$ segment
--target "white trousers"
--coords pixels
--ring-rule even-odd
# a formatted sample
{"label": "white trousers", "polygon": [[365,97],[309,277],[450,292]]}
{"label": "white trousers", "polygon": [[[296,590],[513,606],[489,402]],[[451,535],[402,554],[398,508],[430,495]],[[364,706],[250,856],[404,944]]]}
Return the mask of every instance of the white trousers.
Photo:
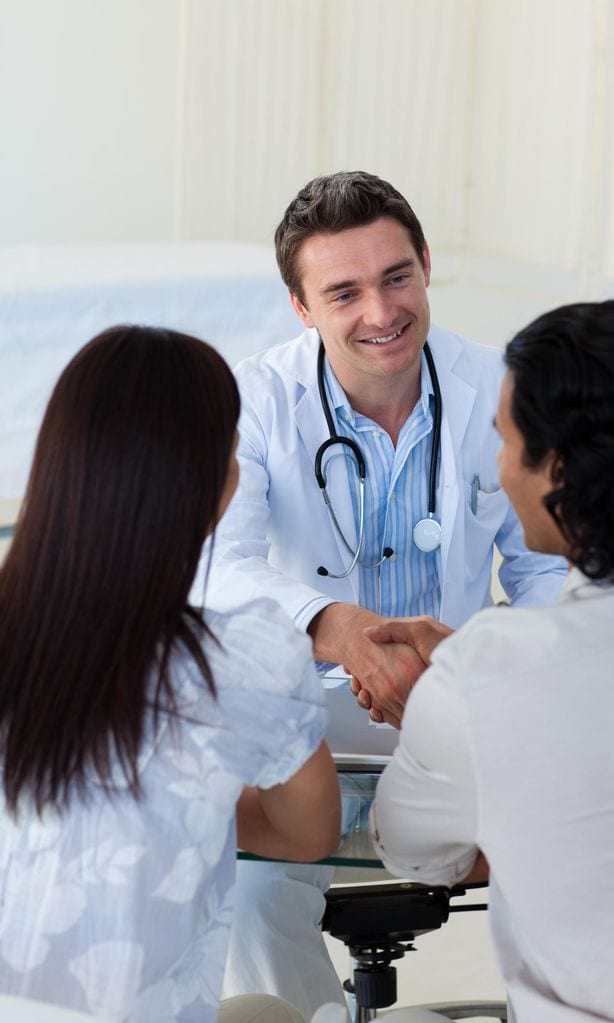
{"label": "white trousers", "polygon": [[330,958],[319,926],[325,909],[324,894],[332,882],[334,867],[314,865],[251,861],[238,861],[233,922],[223,989],[225,997],[265,991],[285,999],[297,1008],[307,1021],[325,1002],[336,1002],[345,1005],[343,990]]}
{"label": "white trousers", "polygon": [[216,1023],[305,1023],[300,1013],[290,1004],[280,999],[267,995],[260,995],[256,994],[236,997],[221,1001]]}

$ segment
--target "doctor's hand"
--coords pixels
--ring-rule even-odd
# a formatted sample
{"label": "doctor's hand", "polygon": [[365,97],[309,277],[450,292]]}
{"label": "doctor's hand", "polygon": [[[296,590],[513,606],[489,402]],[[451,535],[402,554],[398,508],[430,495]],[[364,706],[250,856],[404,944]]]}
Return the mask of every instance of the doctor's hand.
{"label": "doctor's hand", "polygon": [[393,643],[404,643],[414,648],[426,665],[430,664],[432,653],[442,640],[453,634],[454,630],[450,627],[429,616],[417,616],[413,617],[391,619],[365,628],[365,634],[373,641],[384,644]]}
{"label": "doctor's hand", "polygon": [[353,605],[338,603],[329,605],[315,616],[307,629],[314,643],[314,656],[318,659],[343,664],[353,679],[359,680],[360,704],[367,709],[373,707],[372,718],[382,720],[399,728],[406,700],[411,688],[427,665],[412,646],[402,642],[379,642],[367,635],[367,626],[387,626],[389,621],[366,609]]}
{"label": "doctor's hand", "polygon": [[[441,641],[451,634],[454,630],[429,616],[418,616],[411,618],[401,618],[388,620],[365,628],[365,634],[372,641],[383,644],[405,644],[412,647],[426,666],[430,664],[432,652]],[[367,687],[363,686],[362,680],[354,675],[351,681],[352,690],[360,705],[369,711],[373,720],[379,722],[389,719],[373,699]]]}

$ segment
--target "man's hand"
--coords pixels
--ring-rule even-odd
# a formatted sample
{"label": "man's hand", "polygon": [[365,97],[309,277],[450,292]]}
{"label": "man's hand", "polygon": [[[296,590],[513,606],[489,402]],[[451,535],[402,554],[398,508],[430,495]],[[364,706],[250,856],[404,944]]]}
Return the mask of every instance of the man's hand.
{"label": "man's hand", "polygon": [[341,603],[329,605],[316,615],[308,629],[314,643],[314,654],[317,659],[340,662],[354,678],[360,680],[358,689],[365,692],[359,703],[366,709],[373,708],[371,715],[377,721],[383,720],[399,729],[406,700],[410,690],[427,665],[417,651],[405,642],[377,640],[366,634],[369,626],[389,627],[389,621],[366,609]]}
{"label": "man's hand", "polygon": [[[368,626],[364,629],[366,637],[377,643],[384,644],[404,644],[414,649],[425,666],[429,665],[433,649],[445,638],[455,631],[429,616],[418,616],[411,618],[400,618],[383,621],[376,625]],[[359,703],[363,708],[369,710],[373,720],[379,722],[386,720],[391,723],[371,691],[356,674],[352,672],[351,688]]]}
{"label": "man's hand", "polygon": [[453,629],[429,616],[418,616],[405,618],[394,618],[365,628],[365,633],[369,639],[382,644],[397,643],[407,644],[415,649],[425,664],[429,666],[433,651],[439,643],[453,633]]}

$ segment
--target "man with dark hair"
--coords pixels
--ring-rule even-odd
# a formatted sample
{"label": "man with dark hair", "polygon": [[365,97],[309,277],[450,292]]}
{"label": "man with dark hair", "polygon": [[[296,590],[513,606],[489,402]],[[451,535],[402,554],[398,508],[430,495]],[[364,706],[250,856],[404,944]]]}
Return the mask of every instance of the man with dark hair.
{"label": "man with dark hair", "polygon": [[[221,609],[264,593],[275,598],[313,641],[315,657],[324,667],[344,664],[359,700],[375,719],[399,726],[408,692],[425,666],[420,651],[490,602],[492,554],[495,543],[504,557],[499,577],[512,603],[542,604],[558,598],[565,570],[559,561],[526,551],[518,520],[499,484],[496,466],[497,436],[492,424],[502,371],[501,353],[431,325],[427,293],[431,267],[430,254],[418,219],[403,196],[387,182],[361,171],[315,178],[291,202],[275,234],[278,261],[293,306],[306,329],[299,338],[246,360],[236,369],[242,400],[239,452],[241,479],[237,494],[218,530],[209,592]],[[343,997],[317,927],[333,868],[242,864],[239,872],[238,907],[227,976],[229,993],[263,989],[283,995],[309,1016],[321,1001]],[[412,624],[412,643],[377,643],[365,629],[401,616],[427,616]]]}
{"label": "man with dark hair", "polygon": [[[500,481],[517,510],[529,549],[566,557],[570,569],[561,603],[545,608],[483,611],[435,651],[432,664],[411,693],[396,753],[380,780],[371,815],[372,832],[383,861],[397,874],[425,883],[451,885],[459,881],[489,879],[493,939],[516,1023],[580,1023],[613,1017],[614,895],[612,853],[614,846],[614,627],[614,301],[565,306],[537,319],[509,343],[496,423],[502,442],[499,458]],[[379,628],[383,641],[403,640],[403,622]]]}
{"label": "man with dark hair", "polygon": [[275,232],[276,255],[281,276],[290,293],[298,297],[301,303],[305,303],[299,260],[300,249],[303,242],[311,236],[322,232],[334,233],[371,223],[384,216],[395,220],[407,229],[414,250],[423,269],[426,262],[426,242],[421,225],[406,199],[389,183],[373,175],[358,171],[351,173],[339,173],[314,179],[303,188],[289,206]]}

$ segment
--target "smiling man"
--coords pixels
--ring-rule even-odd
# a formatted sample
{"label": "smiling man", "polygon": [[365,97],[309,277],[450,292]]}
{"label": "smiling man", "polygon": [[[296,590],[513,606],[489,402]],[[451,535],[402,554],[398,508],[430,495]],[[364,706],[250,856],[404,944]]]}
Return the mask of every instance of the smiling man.
{"label": "smiling man", "polygon": [[[420,223],[404,197],[388,183],[362,171],[318,177],[303,188],[287,209],[274,237],[280,272],[305,331],[294,340],[246,360],[236,369],[242,401],[238,455],[242,473],[238,491],[218,529],[208,592],[222,609],[264,593],[276,599],[313,641],[314,655],[325,667],[342,663],[353,677],[359,703],[398,728],[407,696],[436,640],[490,602],[493,545],[504,555],[499,578],[512,603],[530,605],[556,601],[565,575],[562,561],[526,551],[518,519],[499,483],[496,465],[498,438],[492,425],[503,368],[499,350],[476,345],[431,324],[427,292],[432,260]],[[309,1017],[321,1002],[343,998],[318,929],[332,868],[245,864],[240,864],[236,917],[227,976],[227,994],[264,990],[283,995]],[[411,644],[375,642],[364,629],[398,617],[431,616],[413,623]]]}
{"label": "smiling man", "polygon": [[[594,1023],[613,1019],[614,877],[614,688],[614,486],[614,301],[571,305],[548,312],[518,333],[505,350],[506,368],[496,420],[501,439],[499,478],[522,521],[526,543],[533,550],[564,555],[570,568],[562,600],[552,607],[483,611],[436,650],[432,665],[410,695],[398,748],[380,780],[370,820],[378,853],[393,872],[417,882],[447,885],[490,877],[489,909],[493,943],[508,992],[510,1022],[525,1023]],[[404,627],[400,622],[378,627],[388,640]]]}

